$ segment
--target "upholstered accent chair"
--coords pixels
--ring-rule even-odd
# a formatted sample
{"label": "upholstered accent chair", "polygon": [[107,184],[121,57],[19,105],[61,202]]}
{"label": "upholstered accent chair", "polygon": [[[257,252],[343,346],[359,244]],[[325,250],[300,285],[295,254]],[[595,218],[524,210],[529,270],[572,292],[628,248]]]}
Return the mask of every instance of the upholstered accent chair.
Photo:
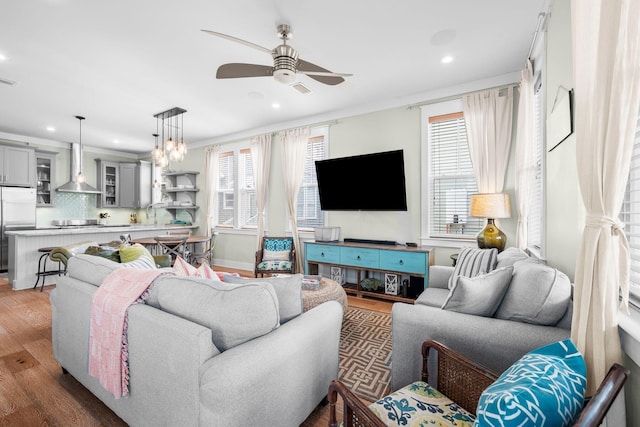
{"label": "upholstered accent chair", "polygon": [[[342,383],[336,380],[331,383],[328,396],[330,405],[329,426],[362,427],[445,425],[468,427],[490,425],[531,425],[544,418],[549,425],[566,425],[584,427],[596,427],[600,425],[625,382],[630,371],[617,363],[613,365],[593,396],[585,399],[586,381],[586,366],[583,358],[570,340],[560,341],[532,351],[519,360],[499,377],[484,367],[436,341],[428,340],[422,344],[423,365],[421,381],[416,381],[369,405],[354,394]],[[338,394],[344,403],[343,420],[339,422],[336,409]],[[435,363],[429,363],[430,350],[436,350],[437,356]],[[435,381],[430,381],[430,367],[437,377]]]}
{"label": "upholstered accent chair", "polygon": [[296,255],[295,248],[292,237],[268,237],[264,236],[261,247],[256,253],[254,273],[256,277],[260,276],[264,278],[264,274],[284,273],[289,274],[296,274]]}

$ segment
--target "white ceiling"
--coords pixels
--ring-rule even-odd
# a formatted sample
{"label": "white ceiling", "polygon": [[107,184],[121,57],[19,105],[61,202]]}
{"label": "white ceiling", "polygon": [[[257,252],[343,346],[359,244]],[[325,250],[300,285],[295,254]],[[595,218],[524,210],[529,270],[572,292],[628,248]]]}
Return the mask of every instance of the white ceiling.
{"label": "white ceiling", "polygon": [[[539,12],[544,12],[549,0],[369,0],[328,0],[312,2],[303,0],[111,0],[0,0],[0,55],[0,78],[18,82],[12,86],[0,83],[0,132],[65,142],[78,142],[78,122],[73,116],[84,115],[82,138],[84,145],[141,154],[152,149],[156,120],[152,115],[175,106],[188,110],[184,117],[184,138],[187,144],[213,140],[247,130],[366,107],[384,105],[412,95],[519,71],[523,66],[536,29]],[[301,58],[335,72],[355,74],[339,86],[327,86],[300,74],[297,79],[313,91],[305,95],[269,77],[216,80],[216,67],[229,61],[273,65],[269,55],[246,46],[200,32],[200,28],[218,31],[270,48],[277,46],[276,25],[284,22],[293,26],[294,36],[289,44],[297,49]],[[439,62],[445,54],[455,57],[449,65]],[[57,128],[55,132],[46,131],[47,125]],[[278,109],[271,108],[274,101],[282,106]]]}

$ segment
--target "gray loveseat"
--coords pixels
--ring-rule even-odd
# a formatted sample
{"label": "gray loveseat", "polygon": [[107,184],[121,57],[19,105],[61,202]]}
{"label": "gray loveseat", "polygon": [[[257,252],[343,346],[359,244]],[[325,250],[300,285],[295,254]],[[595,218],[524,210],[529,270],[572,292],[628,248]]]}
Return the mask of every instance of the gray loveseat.
{"label": "gray loveseat", "polygon": [[[122,265],[103,258],[81,254],[68,259],[68,276],[61,278],[51,295],[53,343],[55,359],[72,375],[124,420],[132,426],[231,426],[260,425],[299,426],[326,396],[330,382],[338,377],[339,341],[343,309],[338,302],[328,302],[302,314],[301,300],[282,296],[291,289],[272,283],[232,285],[220,282],[212,284],[203,279],[177,277],[170,274],[158,278],[152,287],[146,304],[132,305],[128,311],[128,332],[130,383],[128,396],[116,399],[88,374],[88,353],[91,298],[107,275]],[[298,315],[291,316],[292,310],[298,310]],[[281,319],[284,311],[287,317],[291,320]]]}
{"label": "gray loveseat", "polygon": [[[450,295],[449,280],[455,268],[446,266],[430,266],[428,287],[413,304],[395,303],[392,310],[392,373],[391,388],[396,390],[420,379],[422,361],[420,355],[421,344],[426,340],[436,340],[500,374],[528,351],[549,343],[569,338],[572,312],[571,283],[564,273],[527,257],[523,252],[510,248],[499,254],[493,276],[506,274],[508,282],[496,300],[498,305],[488,311],[496,310],[491,316],[470,314],[441,308]],[[480,299],[476,295],[470,294],[474,300]],[[465,279],[468,284],[475,285],[472,281]]]}

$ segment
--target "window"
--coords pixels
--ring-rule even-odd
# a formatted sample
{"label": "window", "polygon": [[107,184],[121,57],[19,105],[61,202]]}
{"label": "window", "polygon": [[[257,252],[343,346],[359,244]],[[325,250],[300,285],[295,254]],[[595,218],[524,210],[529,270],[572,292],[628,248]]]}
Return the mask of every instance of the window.
{"label": "window", "polygon": [[219,153],[218,195],[218,226],[227,227],[233,227],[235,223],[234,218],[234,203],[235,199],[234,190],[235,177],[234,158],[234,151]]}
{"label": "window", "polygon": [[531,189],[531,196],[529,209],[528,226],[528,237],[527,237],[529,249],[537,255],[542,257],[543,244],[544,222],[544,156],[545,150],[544,99],[541,81],[535,84],[534,103],[534,124],[535,132],[533,160],[533,181]]}
{"label": "window", "polygon": [[306,230],[310,230],[324,225],[324,215],[320,208],[319,196],[317,180],[315,168],[315,161],[327,158],[326,127],[323,131],[323,135],[313,136],[315,130],[312,130],[312,135],[309,139],[307,146],[304,177],[302,185],[298,196],[297,207],[297,219],[298,229]]}
{"label": "window", "polygon": [[253,228],[257,226],[257,215],[255,181],[253,175],[253,169],[250,149],[244,148],[219,153],[218,199],[218,227],[235,228]]}
{"label": "window", "polygon": [[470,196],[478,192],[470,158],[464,117],[460,107],[460,100],[453,103],[433,105],[423,108],[423,130],[426,126],[426,151],[428,169],[426,179],[426,202],[423,206],[426,210],[428,237],[439,239],[472,239],[484,227],[484,219],[469,217]]}
{"label": "window", "polygon": [[625,225],[625,233],[629,242],[630,267],[630,288],[631,300],[640,308],[640,114],[637,123],[629,177],[624,200],[620,215],[620,219]]}

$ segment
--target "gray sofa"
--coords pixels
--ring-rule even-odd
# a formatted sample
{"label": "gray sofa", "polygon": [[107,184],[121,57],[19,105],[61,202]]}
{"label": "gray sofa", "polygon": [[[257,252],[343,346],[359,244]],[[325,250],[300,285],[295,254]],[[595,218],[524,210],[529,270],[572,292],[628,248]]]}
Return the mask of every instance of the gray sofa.
{"label": "gray sofa", "polygon": [[[441,308],[450,296],[449,280],[455,270],[451,266],[430,266],[428,288],[418,297],[414,304],[394,303],[392,311],[392,373],[391,388],[396,390],[420,379],[422,361],[420,355],[422,342],[426,340],[436,340],[500,374],[526,353],[535,348],[553,342],[569,338],[572,312],[571,283],[565,274],[527,257],[522,251],[511,248],[498,255],[494,275],[506,275],[508,282],[502,290],[503,294],[496,297],[497,305],[488,311],[496,310],[490,316],[464,313],[465,309],[445,309]],[[471,291],[481,288],[470,286]],[[468,279],[464,279],[467,283],[474,284]],[[475,301],[479,298],[470,294]]]}
{"label": "gray sofa", "polygon": [[[328,386],[338,375],[340,332],[343,312],[340,303],[330,301],[302,314],[301,299],[281,298],[292,288],[273,283],[235,285],[167,274],[158,278],[151,288],[147,303],[130,306],[128,313],[128,331],[130,383],[128,396],[116,399],[88,374],[88,353],[91,298],[107,275],[122,265],[103,258],[81,254],[68,259],[68,276],[60,279],[51,295],[53,348],[56,361],[125,421],[134,426],[228,426],[262,425],[299,426],[327,394]],[[299,313],[286,322],[281,316],[284,311],[291,318],[291,308]],[[283,307],[293,301],[296,306]]]}

